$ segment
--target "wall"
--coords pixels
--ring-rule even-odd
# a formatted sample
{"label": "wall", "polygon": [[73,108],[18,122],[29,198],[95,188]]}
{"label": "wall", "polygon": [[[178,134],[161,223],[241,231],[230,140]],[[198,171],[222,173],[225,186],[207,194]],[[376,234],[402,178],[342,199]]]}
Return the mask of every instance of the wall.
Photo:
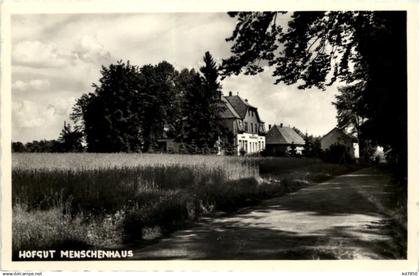
{"label": "wall", "polygon": [[[245,132],[247,133],[251,133],[258,134],[259,123],[256,110],[252,108],[249,108],[244,119],[243,120],[244,126],[246,122],[248,126],[248,130],[247,131],[245,127]],[[253,127],[251,129],[251,125],[252,123]]]}
{"label": "wall", "polygon": [[260,152],[264,149],[266,145],[265,140],[265,136],[260,136],[257,134],[244,133],[242,134],[238,134],[236,137],[236,142],[238,154],[240,154],[241,148],[245,148],[243,149],[248,153],[256,153]]}
{"label": "wall", "polygon": [[333,131],[326,136],[324,136],[321,140],[321,149],[324,150],[328,149],[331,145],[335,144],[339,144],[343,145],[347,148],[349,153],[352,158],[355,158],[355,151],[352,139],[343,133],[339,131]]}

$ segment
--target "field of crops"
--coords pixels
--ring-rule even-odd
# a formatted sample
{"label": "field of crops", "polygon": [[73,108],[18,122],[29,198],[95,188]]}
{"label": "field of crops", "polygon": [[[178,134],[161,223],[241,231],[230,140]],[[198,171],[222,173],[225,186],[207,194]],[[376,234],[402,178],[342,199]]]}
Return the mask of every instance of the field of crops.
{"label": "field of crops", "polygon": [[314,181],[320,181],[337,174],[346,172],[348,168],[338,165],[324,164],[317,160],[309,159],[227,157],[219,156],[144,154],[13,154],[12,189],[13,215],[13,250],[45,249],[82,248],[113,248],[168,233],[204,215],[210,215],[216,211],[230,212],[263,199],[295,190]]}

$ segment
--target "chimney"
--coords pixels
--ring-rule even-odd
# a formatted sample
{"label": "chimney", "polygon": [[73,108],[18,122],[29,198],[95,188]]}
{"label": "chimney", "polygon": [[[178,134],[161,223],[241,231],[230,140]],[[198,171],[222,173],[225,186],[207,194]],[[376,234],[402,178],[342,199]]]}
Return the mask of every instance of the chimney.
{"label": "chimney", "polygon": [[245,99],[245,102],[248,103],[248,99]]}
{"label": "chimney", "polygon": [[269,124],[268,127],[269,131],[271,128],[271,124]]}
{"label": "chimney", "polygon": [[232,91],[229,91],[229,96],[232,96]]}
{"label": "chimney", "polygon": [[237,90],[237,96],[239,96],[239,92]]}
{"label": "chimney", "polygon": [[281,123],[280,126],[281,129],[283,127],[283,123]]}

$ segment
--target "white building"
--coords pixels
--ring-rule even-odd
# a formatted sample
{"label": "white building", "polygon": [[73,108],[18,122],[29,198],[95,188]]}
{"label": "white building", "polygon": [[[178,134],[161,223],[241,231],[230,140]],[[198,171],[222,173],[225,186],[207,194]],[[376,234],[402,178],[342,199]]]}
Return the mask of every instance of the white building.
{"label": "white building", "polygon": [[247,99],[243,99],[238,95],[233,95],[230,91],[228,96],[222,96],[222,105],[223,109],[220,113],[223,125],[234,135],[234,148],[235,154],[239,155],[242,153],[248,154],[261,152],[265,147],[265,130],[264,123],[261,119],[258,113],[258,109],[250,104],[249,104]]}

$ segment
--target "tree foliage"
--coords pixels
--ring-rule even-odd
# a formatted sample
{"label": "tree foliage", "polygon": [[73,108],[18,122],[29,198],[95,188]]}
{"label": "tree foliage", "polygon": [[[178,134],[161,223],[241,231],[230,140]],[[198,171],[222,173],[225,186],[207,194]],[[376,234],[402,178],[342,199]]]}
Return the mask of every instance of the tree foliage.
{"label": "tree foliage", "polygon": [[56,140],[39,140],[41,141],[34,140],[34,141],[23,144],[22,142],[12,142],[12,152],[61,152],[60,142]]}
{"label": "tree foliage", "polygon": [[320,157],[322,150],[321,151],[321,146],[320,139],[317,137],[315,137],[307,134],[303,137],[305,142],[302,153],[304,157],[312,157],[316,158]]}
{"label": "tree foliage", "polygon": [[[221,72],[225,77],[236,73],[255,74],[263,71],[265,65],[274,67],[273,76],[276,84],[281,83],[289,85],[296,84],[301,89],[316,87],[320,89],[337,82],[346,86],[337,100],[338,125],[354,124],[354,115],[364,119],[359,124],[359,130],[369,142],[391,148],[402,161],[406,160],[407,142],[407,123],[406,98],[407,94],[406,27],[406,13],[399,11],[346,11],[314,12],[295,12],[290,15],[283,12],[236,12],[228,14],[238,20],[231,37],[226,39],[232,43],[231,51],[233,55],[222,62]],[[345,103],[351,92],[357,94],[350,97],[351,101],[356,100],[355,106],[350,107]],[[287,21],[287,25],[281,23]]]}
{"label": "tree foliage", "polygon": [[77,125],[77,130],[82,131],[85,137],[88,152],[125,152],[152,151],[157,149],[159,138],[172,138],[176,141],[185,144],[190,148],[212,148],[218,138],[219,131],[218,124],[218,104],[220,100],[220,85],[218,81],[218,68],[211,55],[207,52],[204,57],[204,65],[199,71],[184,69],[180,72],[176,71],[172,65],[165,61],[155,65],[134,66],[127,62],[120,61],[107,67],[102,67],[99,84],[93,84],[94,92],[85,94],[80,97],[74,107],[71,117]]}
{"label": "tree foliage", "polygon": [[141,146],[139,137],[141,133],[139,126],[140,116],[139,108],[140,86],[140,78],[139,67],[120,61],[116,64],[112,64],[108,67],[102,66],[101,77],[98,84],[92,84],[94,92],[82,95],[78,100],[73,110],[71,117],[80,127],[84,132],[87,145],[87,150],[91,152],[104,152],[135,151],[139,150]]}
{"label": "tree foliage", "polygon": [[207,149],[212,150],[216,142],[220,135],[220,124],[218,119],[218,115],[220,107],[221,87],[218,81],[218,69],[214,60],[210,53],[206,52],[203,58],[204,65],[200,69],[200,74],[194,74],[191,76],[192,82],[190,86],[186,91],[185,96],[185,105],[184,112],[187,111],[185,115],[186,121],[185,129],[186,133],[187,143],[198,149]]}
{"label": "tree foliage", "polygon": [[73,129],[69,123],[64,122],[64,125],[62,130],[58,139],[59,144],[57,149],[61,152],[79,152],[83,151],[83,134],[80,130],[76,129]]}
{"label": "tree foliage", "polygon": [[85,135],[88,151],[95,152],[128,152],[147,151],[152,147],[156,146],[156,140],[163,131],[165,123],[169,120],[174,111],[171,102],[174,97],[174,80],[176,73],[172,65],[166,62],[162,62],[155,66],[151,65],[146,65],[140,68],[129,63],[118,62],[107,67],[102,67],[99,84],[93,84],[94,92],[86,94],[79,98],[73,110],[71,118],[78,123]]}

